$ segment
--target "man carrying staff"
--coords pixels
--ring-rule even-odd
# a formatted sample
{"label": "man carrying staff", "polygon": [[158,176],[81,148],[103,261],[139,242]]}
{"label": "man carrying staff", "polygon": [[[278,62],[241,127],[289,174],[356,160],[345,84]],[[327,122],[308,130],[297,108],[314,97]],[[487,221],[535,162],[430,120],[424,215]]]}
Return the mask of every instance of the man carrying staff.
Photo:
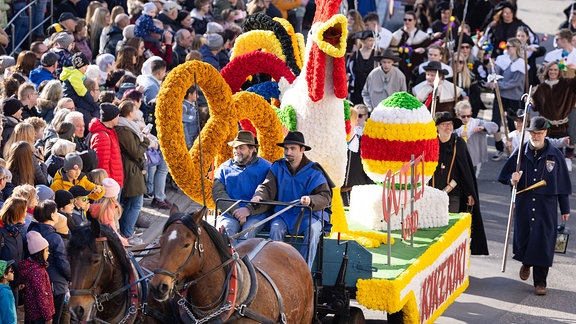
{"label": "man carrying staff", "polygon": [[[331,202],[331,189],[329,184],[331,181],[318,163],[310,161],[303,152],[311,150],[311,146],[306,146],[303,134],[297,131],[290,131],[282,143],[276,144],[284,148],[285,158],[275,161],[272,165],[263,183],[259,185],[251,202],[276,200],[282,202],[290,202],[298,199],[303,206],[311,206],[313,211],[312,223],[310,224],[309,214],[304,213],[298,228],[298,221],[300,210],[296,208],[289,209],[272,220],[270,224],[270,239],[277,241],[283,241],[287,232],[304,236],[304,242],[310,241],[310,255],[308,256],[308,245],[301,248],[300,252],[308,263],[309,269],[313,265],[318,243],[323,230],[323,220],[329,221],[329,215],[323,211]],[[282,206],[276,206],[274,211],[277,212],[286,207]]]}
{"label": "man carrying staff", "polygon": [[522,280],[527,280],[530,275],[530,268],[533,267],[533,277],[536,295],[547,295],[547,277],[549,269],[552,266],[555,248],[558,221],[557,212],[559,205],[563,222],[568,220],[570,211],[569,196],[572,192],[570,178],[563,155],[559,150],[550,144],[546,137],[550,123],[544,117],[533,117],[527,130],[530,134],[530,139],[526,146],[522,148],[519,172],[516,173],[517,149],[507,161],[499,175],[499,181],[505,184],[516,185],[518,192],[542,180],[546,180],[546,185],[520,193],[516,197],[514,221],[513,258],[522,262],[519,275]]}
{"label": "man carrying staff", "polygon": [[[233,148],[233,158],[220,165],[215,174],[212,192],[214,202],[218,199],[250,200],[259,184],[263,182],[270,167],[271,163],[262,158],[257,156],[258,146],[253,134],[249,131],[240,130],[233,141],[227,144]],[[224,201],[219,201],[218,204],[219,209],[227,212],[219,217],[217,228],[224,227],[228,235],[232,236],[266,218],[268,214],[265,210],[256,211],[251,204],[241,203],[234,205],[234,202]],[[242,240],[255,237],[265,224],[263,224],[239,237]]]}

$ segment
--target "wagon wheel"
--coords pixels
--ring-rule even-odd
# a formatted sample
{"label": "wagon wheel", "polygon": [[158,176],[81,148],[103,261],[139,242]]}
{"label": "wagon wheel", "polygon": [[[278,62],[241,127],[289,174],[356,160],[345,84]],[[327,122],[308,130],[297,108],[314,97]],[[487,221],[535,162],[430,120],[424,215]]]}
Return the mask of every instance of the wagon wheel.
{"label": "wagon wheel", "polygon": [[349,317],[337,315],[334,316],[332,323],[335,324],[364,324],[365,322],[365,318],[363,313],[361,309],[357,307],[350,307],[350,315]]}

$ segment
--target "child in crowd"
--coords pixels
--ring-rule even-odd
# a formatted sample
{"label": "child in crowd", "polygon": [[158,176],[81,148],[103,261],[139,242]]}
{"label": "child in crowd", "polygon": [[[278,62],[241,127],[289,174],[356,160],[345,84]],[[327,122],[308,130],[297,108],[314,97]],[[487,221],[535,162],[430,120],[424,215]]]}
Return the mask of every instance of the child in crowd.
{"label": "child in crowd", "polygon": [[55,193],[55,201],[57,208],[58,213],[66,217],[67,221],[67,225],[69,229],[73,231],[75,228],[75,223],[72,216],[74,207],[74,202],[73,204],[74,199],[73,195],[67,190],[57,190]]}
{"label": "child in crowd", "polygon": [[61,189],[68,190],[75,185],[81,186],[92,193],[88,197],[93,200],[101,199],[104,194],[102,187],[93,183],[87,178],[86,174],[82,172],[83,165],[83,161],[78,153],[70,153],[66,155],[64,162],[64,166],[55,174],[53,182],[51,186],[52,190],[56,191]]}
{"label": "child in crowd", "polygon": [[498,126],[496,123],[472,117],[472,108],[469,101],[463,100],[456,104],[455,108],[457,116],[462,120],[463,125],[459,128],[455,130],[456,134],[466,141],[467,146],[474,168],[476,177],[480,176],[479,175],[482,163],[488,161],[487,140],[487,134],[495,134],[498,130]]}
{"label": "child in crowd", "polygon": [[48,265],[47,260],[49,256],[49,243],[37,231],[31,231],[25,235],[27,243],[30,257],[19,262],[18,267],[22,281],[25,285],[23,292],[25,316],[25,323],[29,323],[33,324],[40,323],[51,323],[53,315],[55,314],[54,301],[48,273],[46,269]]}
{"label": "child in crowd", "polygon": [[75,226],[80,226],[86,224],[88,221],[86,217],[86,210],[88,210],[90,206],[88,195],[91,193],[80,186],[72,186],[69,190],[73,197],[74,197],[73,204],[72,218]]}
{"label": "child in crowd", "polygon": [[6,260],[0,260],[0,309],[3,311],[0,311],[0,323],[9,324],[17,324],[17,316],[14,296],[9,285],[14,279],[14,271],[12,267],[14,260],[4,261]]}
{"label": "child in crowd", "polygon": [[104,189],[104,198],[90,206],[89,210],[91,217],[97,218],[100,223],[110,226],[117,234],[124,246],[128,246],[128,240],[121,235],[118,231],[118,227],[117,223],[122,213],[122,209],[117,200],[120,192],[120,186],[113,178],[105,178],[102,182]]}
{"label": "child in crowd", "polygon": [[29,228],[30,233],[37,232],[49,243],[49,255],[47,259],[48,263],[47,271],[49,276],[54,302],[55,313],[53,317],[53,323],[60,323],[60,318],[63,308],[66,294],[68,293],[68,283],[71,282],[71,271],[64,242],[62,238],[56,231],[55,226],[59,220],[56,203],[50,199],[39,203],[34,210],[34,217],[37,222],[31,224]]}
{"label": "child in crowd", "polygon": [[85,96],[88,90],[83,81],[86,77],[85,74],[88,67],[90,63],[87,57],[83,53],[79,52],[74,54],[72,58],[72,67],[64,67],[60,76],[60,80],[63,82],[68,81],[78,96],[83,97]]}
{"label": "child in crowd", "polygon": [[98,185],[102,185],[102,182],[104,179],[109,177],[107,171],[101,168],[96,168],[88,173],[87,176],[90,181]]}
{"label": "child in crowd", "polygon": [[184,129],[186,144],[188,149],[190,149],[199,133],[199,125],[197,112],[196,107],[196,102],[197,98],[196,87],[192,85],[187,91],[183,103],[183,109],[182,118],[184,125]]}
{"label": "child in crowd", "polygon": [[156,6],[153,2],[148,2],[143,7],[141,16],[136,20],[134,30],[134,37],[140,37],[146,40],[149,36],[150,37],[152,32],[159,34],[163,34],[165,31],[155,26],[153,21],[157,14],[158,10]]}

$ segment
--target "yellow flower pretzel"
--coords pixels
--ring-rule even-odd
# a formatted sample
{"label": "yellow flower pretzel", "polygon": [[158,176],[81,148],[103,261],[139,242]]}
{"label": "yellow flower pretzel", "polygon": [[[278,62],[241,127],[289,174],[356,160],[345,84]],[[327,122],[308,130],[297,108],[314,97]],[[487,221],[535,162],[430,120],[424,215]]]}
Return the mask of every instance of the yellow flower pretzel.
{"label": "yellow flower pretzel", "polygon": [[[283,150],[275,145],[283,139],[282,127],[273,109],[265,99],[257,94],[246,92],[239,92],[233,95],[230,88],[215,68],[209,64],[198,61],[190,61],[180,65],[170,72],[162,84],[156,106],[156,121],[159,143],[173,178],[186,195],[195,201],[202,202],[204,197],[209,208],[214,208],[211,192],[213,183],[206,179],[211,163],[215,162],[216,167],[231,157],[231,148],[226,144],[236,136],[238,120],[245,119],[251,120],[257,130],[261,156],[271,162],[282,157]],[[187,89],[193,85],[195,80],[204,93],[210,109],[210,118],[200,133],[191,150],[187,151],[182,123],[182,101]],[[205,178],[205,191],[202,195],[202,178]],[[201,153],[203,160],[202,171],[200,167]],[[200,153],[200,143],[203,149]]]}

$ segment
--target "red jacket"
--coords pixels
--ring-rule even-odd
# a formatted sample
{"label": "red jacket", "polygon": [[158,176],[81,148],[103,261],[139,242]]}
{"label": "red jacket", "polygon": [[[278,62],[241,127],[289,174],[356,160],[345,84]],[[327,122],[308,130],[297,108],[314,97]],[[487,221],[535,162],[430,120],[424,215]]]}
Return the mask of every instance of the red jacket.
{"label": "red jacket", "polygon": [[123,187],[123,181],[124,177],[121,153],[117,134],[115,129],[106,127],[98,118],[93,118],[89,125],[89,130],[91,134],[90,143],[90,148],[96,152],[98,159],[98,168],[102,168],[108,173],[109,177],[117,181],[121,188]]}
{"label": "red jacket", "polygon": [[48,274],[46,270],[46,265],[41,265],[30,258],[20,261],[18,267],[22,281],[25,285],[25,288],[23,292],[25,311],[25,321],[33,321],[39,319],[43,319],[46,321],[50,321],[55,313],[52,291]]}

